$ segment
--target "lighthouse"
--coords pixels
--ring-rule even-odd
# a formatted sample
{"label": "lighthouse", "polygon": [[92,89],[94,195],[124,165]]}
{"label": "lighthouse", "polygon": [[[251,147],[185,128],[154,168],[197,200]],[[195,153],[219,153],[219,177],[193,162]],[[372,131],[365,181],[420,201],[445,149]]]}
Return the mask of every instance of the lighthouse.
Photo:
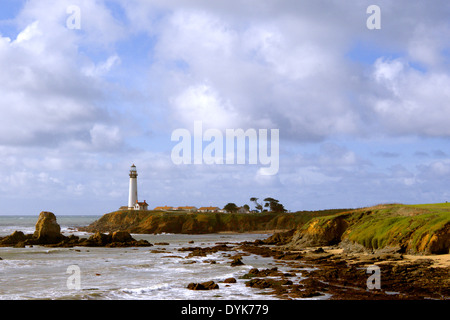
{"label": "lighthouse", "polygon": [[134,209],[138,199],[137,192],[137,178],[138,174],[137,173],[136,166],[133,164],[131,167],[129,175],[130,179],[129,184],[129,193],[128,208],[130,209]]}

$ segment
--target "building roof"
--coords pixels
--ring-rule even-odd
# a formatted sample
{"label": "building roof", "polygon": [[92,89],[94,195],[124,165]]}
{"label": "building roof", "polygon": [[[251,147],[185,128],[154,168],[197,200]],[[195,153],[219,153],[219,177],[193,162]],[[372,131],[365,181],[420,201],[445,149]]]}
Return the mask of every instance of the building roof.
{"label": "building roof", "polygon": [[220,210],[220,208],[216,207],[202,207],[197,210]]}
{"label": "building roof", "polygon": [[155,207],[154,210],[170,210],[174,208],[170,206],[161,206],[159,207]]}

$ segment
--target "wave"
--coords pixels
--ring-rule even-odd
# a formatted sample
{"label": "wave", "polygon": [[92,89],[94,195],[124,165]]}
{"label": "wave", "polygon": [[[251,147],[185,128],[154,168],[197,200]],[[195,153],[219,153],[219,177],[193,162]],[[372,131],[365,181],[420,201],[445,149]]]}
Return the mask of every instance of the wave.
{"label": "wave", "polygon": [[158,284],[147,287],[133,288],[127,288],[121,289],[121,291],[128,294],[136,295],[146,294],[151,293],[155,291],[166,290],[168,290],[172,288],[168,283],[160,283],[162,284]]}

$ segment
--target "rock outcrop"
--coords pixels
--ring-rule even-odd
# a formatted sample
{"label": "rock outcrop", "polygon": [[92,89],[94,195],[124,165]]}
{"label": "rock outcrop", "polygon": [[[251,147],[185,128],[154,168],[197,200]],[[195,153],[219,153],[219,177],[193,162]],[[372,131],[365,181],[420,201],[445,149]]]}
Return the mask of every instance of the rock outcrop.
{"label": "rock outcrop", "polygon": [[346,220],[350,214],[339,214],[329,218],[315,219],[309,223],[306,227],[298,230],[294,233],[289,243],[292,246],[304,247],[317,246],[325,246],[338,244],[342,240],[342,236],[348,227],[348,223]]}
{"label": "rock outcrop", "polygon": [[[107,234],[105,234],[98,232],[93,235],[87,239],[79,239],[75,245],[81,246],[94,247],[130,247],[153,246],[148,241],[144,240],[135,240],[128,232],[124,231],[117,231]],[[68,242],[66,242],[68,246],[74,246],[69,240]],[[65,242],[62,242],[60,245],[64,246]]]}
{"label": "rock outcrop", "polygon": [[66,237],[61,234],[61,228],[57,222],[56,217],[53,213],[44,211],[39,214],[38,220],[35,226],[35,230],[34,234],[25,234],[21,231],[16,231],[10,235],[0,239],[0,246],[7,246],[24,247],[27,245],[49,245],[58,243],[64,240]]}
{"label": "rock outcrop", "polygon": [[194,290],[210,290],[219,289],[219,285],[217,284],[213,281],[207,281],[209,282],[199,283],[192,283],[188,284],[187,289]]}
{"label": "rock outcrop", "polygon": [[98,232],[88,238],[81,238],[75,235],[65,236],[61,233],[61,229],[54,214],[50,212],[41,212],[35,227],[35,232],[32,234],[25,234],[21,231],[16,231],[10,235],[0,239],[0,246],[26,247],[28,245],[42,245],[56,247],[72,247],[77,246],[100,247],[129,247],[152,246],[147,240],[137,240],[132,237],[129,232],[120,230],[105,234]]}
{"label": "rock outcrop", "polygon": [[41,212],[35,227],[35,231],[33,237],[36,241],[36,243],[43,244],[53,244],[61,242],[65,238],[61,233],[61,229],[59,224],[57,222],[56,216],[51,212]]}
{"label": "rock outcrop", "polygon": [[11,234],[12,235],[7,236],[0,240],[0,244],[5,245],[17,245],[18,243],[23,242],[29,238],[21,231],[16,231]]}

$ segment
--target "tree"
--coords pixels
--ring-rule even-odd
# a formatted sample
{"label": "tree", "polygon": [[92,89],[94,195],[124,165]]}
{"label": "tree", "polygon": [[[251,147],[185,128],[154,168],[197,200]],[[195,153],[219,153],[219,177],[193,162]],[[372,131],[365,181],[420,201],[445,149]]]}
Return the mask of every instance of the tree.
{"label": "tree", "polygon": [[269,211],[278,213],[282,213],[287,211],[281,203],[280,205],[279,200],[269,197],[264,199],[265,203],[264,207],[269,208]]}
{"label": "tree", "polygon": [[227,203],[229,204],[225,205],[224,210],[226,210],[226,211],[231,213],[233,212],[237,212],[238,208],[236,204],[234,203]]}
{"label": "tree", "polygon": [[250,210],[250,206],[248,204],[244,204],[243,207],[248,213]]}
{"label": "tree", "polygon": [[255,203],[255,208],[261,212],[263,211],[263,206],[257,202],[258,198],[253,197],[249,199],[251,200],[250,201]]}

